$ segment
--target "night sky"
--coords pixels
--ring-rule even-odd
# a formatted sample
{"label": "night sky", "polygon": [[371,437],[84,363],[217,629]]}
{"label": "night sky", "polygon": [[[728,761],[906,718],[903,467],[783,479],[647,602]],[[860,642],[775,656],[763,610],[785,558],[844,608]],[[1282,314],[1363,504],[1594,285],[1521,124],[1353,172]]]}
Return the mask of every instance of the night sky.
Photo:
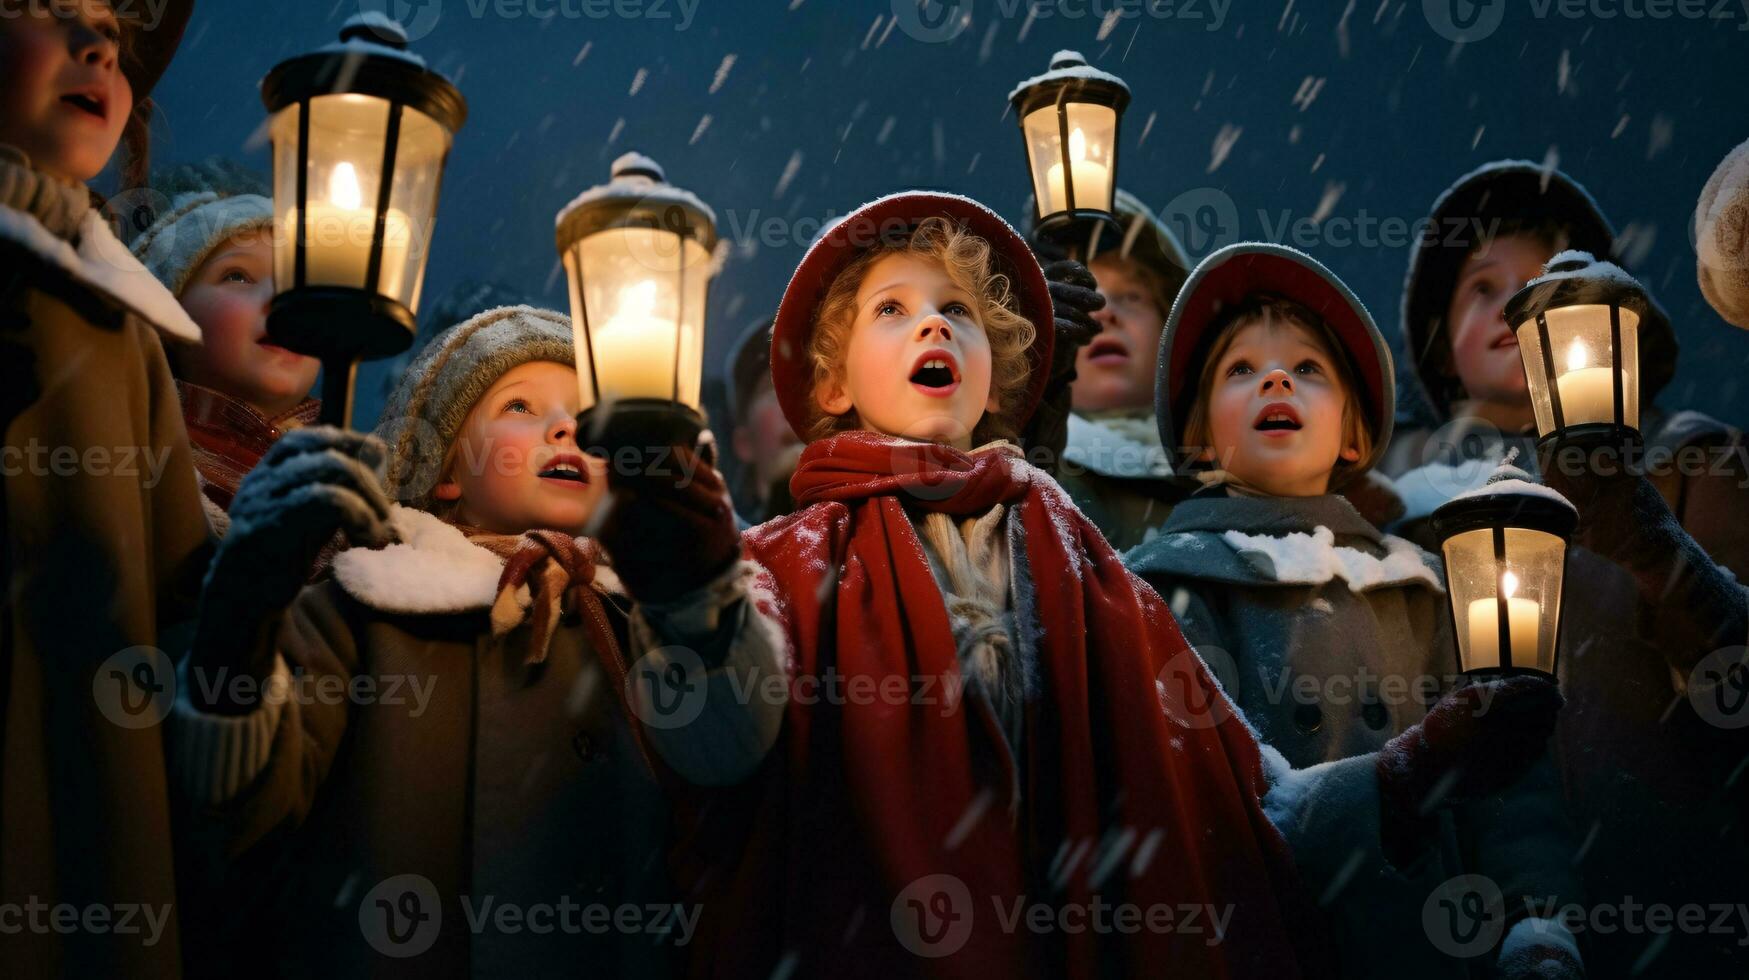
{"label": "night sky", "polygon": [[[1691,226],[1697,194],[1725,153],[1749,136],[1749,0],[1650,4],[1667,18],[1647,18],[1645,0],[1485,3],[1455,0],[1223,0],[1224,11],[1209,0],[965,0],[938,28],[939,2],[917,12],[916,0],[685,0],[315,0],[199,0],[191,31],[159,92],[157,163],[225,156],[268,171],[258,79],[280,59],[331,41],[343,20],[362,9],[389,9],[409,26],[416,50],[459,84],[471,107],[450,162],[425,292],[428,303],[459,278],[498,280],[558,309],[567,305],[551,232],[554,213],[580,191],[605,179],[611,159],[631,148],[648,153],[715,208],[732,252],[712,291],[707,364],[719,367],[736,335],[771,313],[797,260],[822,220],[906,185],[951,189],[979,198],[1019,223],[1028,192],[1018,130],[1005,98],[1015,82],[1044,70],[1054,50],[1071,47],[1128,81],[1135,96],[1124,122],[1121,182],[1179,226],[1194,257],[1240,238],[1272,238],[1305,248],[1347,280],[1394,338],[1410,228],[1455,177],[1492,158],[1550,159],[1589,187],[1628,242],[1632,268],[1668,308],[1683,344],[1679,374],[1661,401],[1749,425],[1749,333],[1728,326],[1705,304],[1696,285]],[[1500,23],[1491,35],[1458,45],[1433,28],[1443,4]],[[381,401],[368,366],[360,385],[362,425]],[[1688,19],[1683,10],[1729,17]]]}

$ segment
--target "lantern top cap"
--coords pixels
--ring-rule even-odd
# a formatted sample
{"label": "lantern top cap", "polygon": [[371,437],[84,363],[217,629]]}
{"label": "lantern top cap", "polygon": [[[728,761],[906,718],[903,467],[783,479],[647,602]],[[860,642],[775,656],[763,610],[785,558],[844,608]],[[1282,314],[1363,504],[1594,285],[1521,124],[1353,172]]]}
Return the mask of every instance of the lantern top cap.
{"label": "lantern top cap", "polygon": [[1545,266],[1543,274],[1527,283],[1508,303],[1505,311],[1508,322],[1514,327],[1550,309],[1578,305],[1616,305],[1633,311],[1644,320],[1653,306],[1649,296],[1638,280],[1616,264],[1597,259],[1589,252],[1569,250],[1556,254]]}
{"label": "lantern top cap", "polygon": [[586,189],[556,214],[555,227],[561,241],[574,241],[602,227],[601,222],[592,216],[599,213],[640,211],[665,212],[677,208],[695,221],[708,225],[702,236],[708,247],[714,247],[716,218],[713,210],[692,192],[667,183],[664,169],[652,158],[634,151],[621,155],[612,164],[608,182]]}
{"label": "lantern top cap", "polygon": [[1484,485],[1458,494],[1434,511],[1431,521],[1436,535],[1443,540],[1456,534],[1485,527],[1521,527],[1569,538],[1577,524],[1577,510],[1562,494],[1533,480],[1523,471],[1507,463],[1501,465]]}
{"label": "lantern top cap", "polygon": [[322,53],[346,53],[355,52],[381,57],[398,58],[425,67],[424,59],[409,50],[409,36],[404,26],[397,21],[378,11],[366,11],[349,17],[340,28],[339,41],[321,49]]}
{"label": "lantern top cap", "polygon": [[1127,103],[1130,91],[1126,83],[1117,76],[1093,67],[1077,52],[1064,49],[1053,55],[1048,71],[1022,81],[1009,94],[1009,102],[1014,102],[1038,86],[1056,83],[1080,82],[1092,87],[1106,87],[1114,90],[1122,101]]}
{"label": "lantern top cap", "polygon": [[363,95],[400,103],[426,115],[454,134],[467,121],[467,102],[452,82],[428,68],[424,59],[408,49],[409,35],[400,23],[375,10],[349,16],[339,32],[338,40],[279,63],[261,80],[261,94],[267,110],[273,114],[295,103],[330,95]]}

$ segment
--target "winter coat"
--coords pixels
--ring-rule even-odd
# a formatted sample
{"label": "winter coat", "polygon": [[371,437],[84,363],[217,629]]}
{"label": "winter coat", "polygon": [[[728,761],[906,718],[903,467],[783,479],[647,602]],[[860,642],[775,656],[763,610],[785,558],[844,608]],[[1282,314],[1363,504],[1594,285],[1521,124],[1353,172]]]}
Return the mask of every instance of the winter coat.
{"label": "winter coat", "polygon": [[1054,477],[1079,508],[1120,553],[1151,539],[1176,505],[1195,487],[1174,477],[1151,410],[1129,413],[1092,415],[1077,413],[1069,415],[1066,447]]}
{"label": "winter coat", "polygon": [[[1749,848],[1744,844],[1739,732],[1713,726],[1701,717],[1683,679],[1674,676],[1633,577],[1618,565],[1581,547],[1569,549],[1556,669],[1565,700],[1552,743],[1559,784],[1582,845],[1573,861],[1592,909],[1625,909],[1629,904],[1716,907],[1735,906],[1749,877]],[[1726,932],[1671,932],[1665,937],[1644,929],[1612,928],[1600,918],[1600,928],[1583,936],[1590,977],[1749,975],[1748,923],[1733,919]],[[1407,513],[1392,529],[1429,548],[1438,548],[1428,519],[1431,511],[1451,496],[1484,483],[1493,466],[1481,461],[1455,466],[1429,465],[1399,478]]]}
{"label": "winter coat", "polygon": [[308,398],[289,411],[273,418],[266,418],[249,405],[217,391],[179,380],[177,388],[208,515],[220,537],[228,528],[228,509],[243,477],[254,468],[274,442],[287,431],[315,423],[321,402]]}
{"label": "winter coat", "polygon": [[[171,850],[171,816],[159,726],[170,688],[169,662],[157,650],[163,629],[190,616],[211,544],[176,396],[157,330],[192,343],[200,334],[174,299],[115,239],[81,187],[53,186],[14,155],[0,155],[0,468],[6,536],[0,547],[0,581],[7,593],[0,629],[0,906],[20,908],[31,902],[108,910],[113,929],[68,931],[31,927],[0,940],[0,976],[176,976],[180,954]],[[162,921],[150,936],[141,925],[145,908]]]}
{"label": "winter coat", "polygon": [[[260,920],[279,923],[281,933],[257,952],[264,961],[273,949],[286,976],[664,976],[676,938],[602,928],[619,909],[633,909],[648,929],[675,924],[673,902],[663,886],[664,807],[586,626],[574,618],[559,623],[543,663],[525,661],[526,622],[496,637],[489,619],[504,560],[430,514],[396,506],[391,517],[403,544],[341,553],[330,580],[304,588],[277,633],[278,681],[299,680],[291,695],[238,718],[203,714],[184,696],[173,713],[173,777],[200,826],[200,859],[256,873]],[[612,577],[598,570],[598,589]]]}
{"label": "winter coat", "polygon": [[[1379,848],[1379,799],[1372,753],[1423,717],[1453,679],[1455,652],[1441,562],[1407,540],[1382,534],[1339,495],[1296,499],[1242,495],[1212,486],[1179,505],[1155,539],[1127,553],[1125,563],[1166,598],[1192,646],[1210,665],[1264,742],[1284,756],[1284,771],[1272,775],[1270,813],[1288,838],[1302,875],[1332,916],[1344,977],[1465,977],[1470,965],[1430,944],[1421,909],[1438,885],[1458,874],[1479,873],[1494,879],[1507,897],[1575,897],[1577,889],[1562,857],[1574,846],[1548,766],[1541,767],[1509,791],[1442,816],[1435,852],[1416,869],[1389,868]],[[1523,920],[1530,912],[1516,899],[1507,907],[1507,922]]]}

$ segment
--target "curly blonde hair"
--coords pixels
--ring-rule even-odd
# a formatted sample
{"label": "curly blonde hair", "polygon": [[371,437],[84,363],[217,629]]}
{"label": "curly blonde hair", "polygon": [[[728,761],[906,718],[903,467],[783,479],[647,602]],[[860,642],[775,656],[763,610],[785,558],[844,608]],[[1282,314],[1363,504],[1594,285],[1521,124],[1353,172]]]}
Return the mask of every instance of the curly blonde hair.
{"label": "curly blonde hair", "polygon": [[[891,255],[906,255],[939,263],[954,284],[974,297],[975,312],[992,349],[992,390],[1000,407],[997,413],[987,413],[974,429],[974,444],[1014,437],[1022,420],[1010,417],[1025,396],[1033,368],[1028,354],[1036,338],[1036,326],[1019,311],[1011,280],[996,268],[996,255],[988,241],[948,218],[928,217],[906,233],[886,237],[851,261],[834,279],[819,306],[807,348],[815,393],[825,384],[843,381],[856,310],[855,297],[870,267]],[[826,413],[811,395],[812,413],[804,438],[812,442],[862,425],[855,409],[840,415]]]}

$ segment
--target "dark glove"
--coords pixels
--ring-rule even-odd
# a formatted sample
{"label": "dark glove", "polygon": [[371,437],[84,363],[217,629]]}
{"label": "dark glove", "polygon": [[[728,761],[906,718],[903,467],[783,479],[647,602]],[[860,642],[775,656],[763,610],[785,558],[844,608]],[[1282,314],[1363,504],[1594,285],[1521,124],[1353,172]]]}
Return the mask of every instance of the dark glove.
{"label": "dark glove", "polygon": [[1054,343],[1048,378],[1039,405],[1022,433],[1022,446],[1035,462],[1042,460],[1047,471],[1053,471],[1067,442],[1067,420],[1071,410],[1071,389],[1076,377],[1076,362],[1079,352],[1099,334],[1101,328],[1091,315],[1105,306],[1105,298],[1097,291],[1097,282],[1085,266],[1071,259],[1051,261],[1044,269],[1052,299]]}
{"label": "dark glove", "polygon": [[1544,465],[1544,482],[1572,502],[1580,515],[1574,543],[1613,561],[1633,575],[1650,620],[1646,627],[1672,668],[1687,675],[1698,661],[1720,647],[1742,644],[1749,635],[1749,596],[1731,573],[1719,567],[1681,525],[1654,484],[1644,476],[1624,469],[1617,458],[1607,455],[1589,459],[1576,453],[1562,455],[1560,451]]}
{"label": "dark glove", "polygon": [[[319,552],[341,530],[353,544],[378,548],[395,540],[389,521],[390,502],[377,474],[387,453],[381,441],[367,434],[323,426],[294,430],[278,440],[242,482],[230,508],[230,527],[207,573],[191,656],[191,667],[212,672],[211,679],[224,667],[265,680],[271,668],[273,649],[270,634],[280,615],[304,586]],[[234,713],[252,711],[255,705],[229,702],[226,684],[195,684],[194,698],[207,710]]]}
{"label": "dark glove", "polygon": [[1515,783],[1542,755],[1564,700],[1556,684],[1545,678],[1527,675],[1475,683],[1447,693],[1420,722],[1389,741],[1379,753],[1376,765],[1381,799],[1381,832],[1385,858],[1398,867],[1410,866],[1426,847],[1437,808],[1497,793]]}
{"label": "dark glove", "polygon": [[[1492,970],[1492,976],[1500,980],[1584,980],[1586,973],[1570,933],[1552,923],[1534,923],[1527,920],[1515,938],[1507,942]],[[1559,930],[1560,936],[1540,934],[1532,930],[1539,928]]]}
{"label": "dark glove", "polygon": [[701,587],[723,574],[741,556],[738,527],[720,474],[691,449],[674,446],[672,463],[641,472],[625,472],[619,467],[609,466],[610,505],[597,537],[613,559],[613,568],[634,599],[643,602],[667,602]]}

